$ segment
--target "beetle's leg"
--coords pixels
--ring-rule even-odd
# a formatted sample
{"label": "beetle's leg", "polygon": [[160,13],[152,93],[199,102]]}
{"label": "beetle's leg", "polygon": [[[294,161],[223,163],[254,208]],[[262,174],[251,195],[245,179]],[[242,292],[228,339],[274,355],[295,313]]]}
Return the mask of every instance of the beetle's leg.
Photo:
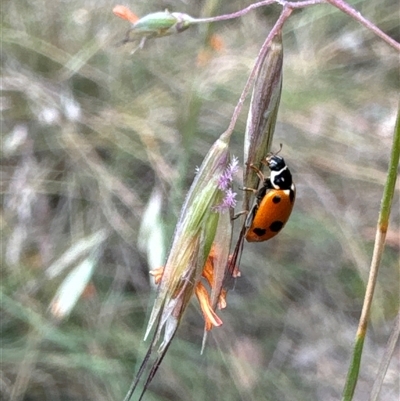
{"label": "beetle's leg", "polygon": [[254,170],[261,181],[264,181],[265,177],[263,173],[258,167],[253,164],[250,164],[250,168]]}
{"label": "beetle's leg", "polygon": [[232,220],[236,220],[239,217],[243,215],[247,215],[248,213],[248,211],[246,210],[242,210],[244,211],[241,211],[235,214],[232,218]]}
{"label": "beetle's leg", "polygon": [[258,190],[253,188],[244,187],[240,188],[239,189],[243,191],[247,191],[255,193],[257,193]]}

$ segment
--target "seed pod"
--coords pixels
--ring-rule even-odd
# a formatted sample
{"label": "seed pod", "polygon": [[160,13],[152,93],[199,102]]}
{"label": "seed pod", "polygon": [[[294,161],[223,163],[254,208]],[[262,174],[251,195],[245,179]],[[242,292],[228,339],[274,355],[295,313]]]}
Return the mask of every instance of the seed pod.
{"label": "seed pod", "polygon": [[171,13],[167,10],[160,12],[151,13],[139,19],[139,18],[125,6],[118,5],[113,8],[113,13],[120,18],[127,20],[133,24],[127,33],[127,36],[124,42],[129,42],[137,39],[152,38],[160,37],[182,32],[187,29],[196,20],[187,14],[177,12]]}
{"label": "seed pod", "polygon": [[[172,244],[160,282],[157,295],[146,332],[146,338],[153,327],[157,322],[156,338],[158,337],[163,327],[168,320],[173,315],[177,325],[181,316],[193,294],[196,285],[200,280],[205,264],[215,240],[220,218],[223,214],[223,205],[228,211],[232,205],[232,196],[225,196],[230,189],[227,183],[227,171],[229,171],[229,140],[223,134],[214,144],[206,156],[195,178],[184,203],[179,220],[177,224]],[[224,237],[222,243],[229,248],[230,238],[228,242]],[[179,305],[179,318],[177,319],[177,301]],[[230,235],[229,230],[225,229],[224,235]]]}
{"label": "seed pod", "polygon": [[[283,56],[282,37],[280,33],[274,37],[261,62],[255,82],[247,122],[245,137],[244,155],[245,167],[243,173],[243,183],[244,187],[257,189],[259,184],[259,179],[257,175],[250,166],[253,165],[262,171],[263,166],[261,162],[269,151],[272,141],[276,123],[281,94],[282,84],[282,72]],[[247,191],[244,193],[243,210],[249,210],[250,201],[252,196],[251,192]]]}

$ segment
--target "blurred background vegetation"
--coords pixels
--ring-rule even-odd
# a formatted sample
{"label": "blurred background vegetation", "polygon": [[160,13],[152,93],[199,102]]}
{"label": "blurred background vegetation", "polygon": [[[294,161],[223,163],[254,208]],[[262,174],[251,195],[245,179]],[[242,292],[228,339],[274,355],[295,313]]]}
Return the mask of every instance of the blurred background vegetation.
{"label": "blurred background vegetation", "polygon": [[[213,141],[225,130],[260,47],[279,12],[279,6],[264,7],[236,20],[192,28],[180,35],[148,41],[143,49],[131,55],[132,45],[116,47],[130,25],[112,15],[113,1],[80,1],[8,0],[2,2],[2,77],[1,236],[2,292],[1,335],[2,341],[0,386],[1,398],[27,401],[122,400],[145,349],[142,337],[154,291],[148,275],[150,255],[162,264],[181,206],[196,169]],[[296,12],[285,27],[283,39],[285,48],[283,93],[273,148],[283,142],[283,153],[297,183],[297,200],[291,219],[281,234],[267,243],[246,244],[241,263],[242,276],[228,296],[228,308],[219,314],[225,324],[211,333],[205,355],[200,355],[203,321],[195,303],[188,313],[145,399],[150,400],[269,400],[340,400],[364,292],[398,104],[399,83],[398,54],[371,33],[327,4]],[[397,186],[384,260],[380,273],[355,401],[366,400],[399,305],[399,192]],[[184,1],[138,0],[127,5],[138,15],[163,10],[186,12],[195,17],[229,13],[249,5],[251,1]],[[49,315],[49,305],[68,274],[84,260],[90,260],[93,276],[69,317],[57,321]],[[399,42],[400,38],[398,4],[395,0],[351,2],[358,10]],[[152,208],[152,229],[159,229],[160,239],[152,242],[139,229],[148,200],[155,191],[162,195],[161,216]],[[395,401],[399,393],[399,358],[393,358],[380,399]],[[242,160],[246,112],[242,114],[233,137],[232,152]],[[217,35],[217,46],[207,46],[209,33]]]}

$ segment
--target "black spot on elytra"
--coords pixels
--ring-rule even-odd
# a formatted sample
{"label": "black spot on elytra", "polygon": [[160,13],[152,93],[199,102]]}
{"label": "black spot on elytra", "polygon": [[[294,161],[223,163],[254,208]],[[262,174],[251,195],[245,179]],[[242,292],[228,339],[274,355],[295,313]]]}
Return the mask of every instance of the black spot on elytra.
{"label": "black spot on elytra", "polygon": [[290,202],[293,204],[295,196],[294,190],[293,192],[291,189],[290,193],[289,198],[290,196]]}
{"label": "black spot on elytra", "polygon": [[267,230],[266,229],[258,228],[254,228],[253,231],[256,235],[261,237],[262,236],[266,233]]}
{"label": "black spot on elytra", "polygon": [[278,204],[281,200],[281,197],[277,195],[275,195],[272,199],[272,201],[274,204]]}
{"label": "black spot on elytra", "polygon": [[283,222],[279,221],[275,221],[269,226],[271,227],[269,227],[272,232],[279,232],[282,228],[284,224]]}

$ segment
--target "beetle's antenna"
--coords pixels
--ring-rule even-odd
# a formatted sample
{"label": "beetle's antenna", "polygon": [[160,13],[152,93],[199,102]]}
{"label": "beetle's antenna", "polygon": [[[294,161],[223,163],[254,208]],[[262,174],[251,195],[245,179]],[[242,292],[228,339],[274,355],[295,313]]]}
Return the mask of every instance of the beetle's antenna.
{"label": "beetle's antenna", "polygon": [[265,157],[268,158],[269,158],[269,157],[278,155],[281,151],[283,147],[283,145],[284,144],[280,143],[280,146],[278,151],[274,152],[267,153],[269,154]]}

